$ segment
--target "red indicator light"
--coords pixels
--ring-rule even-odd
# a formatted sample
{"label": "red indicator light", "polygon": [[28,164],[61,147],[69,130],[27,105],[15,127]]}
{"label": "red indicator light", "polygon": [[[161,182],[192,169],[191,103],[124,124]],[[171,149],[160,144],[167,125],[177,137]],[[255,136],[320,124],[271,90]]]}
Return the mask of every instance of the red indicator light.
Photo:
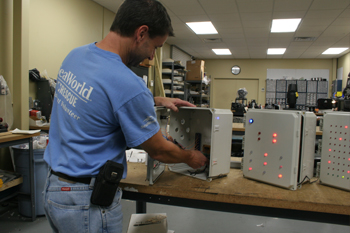
{"label": "red indicator light", "polygon": [[264,156],[267,157],[268,155],[268,153],[264,153]]}
{"label": "red indicator light", "polygon": [[279,173],[278,178],[282,178],[282,174],[280,174]]}
{"label": "red indicator light", "polygon": [[332,161],[328,161],[329,165],[331,162]]}
{"label": "red indicator light", "polygon": [[275,143],[278,141],[275,139],[273,139],[272,142]]}
{"label": "red indicator light", "polygon": [[250,166],[248,170],[251,171],[252,170],[252,166],[251,168]]}
{"label": "red indicator light", "polygon": [[345,126],[345,129],[349,128],[347,127],[349,126]]}
{"label": "red indicator light", "polygon": [[330,148],[329,151],[332,151]]}
{"label": "red indicator light", "polygon": [[273,133],[273,137],[277,137],[277,133]]}
{"label": "red indicator light", "polygon": [[280,167],[279,165],[279,168],[283,168],[282,164]]}
{"label": "red indicator light", "polygon": [[342,139],[343,138],[339,138],[340,142]]}
{"label": "red indicator light", "polygon": [[267,164],[267,162],[262,163],[266,166]]}
{"label": "red indicator light", "polygon": [[348,174],[350,174],[350,171],[347,171]]}

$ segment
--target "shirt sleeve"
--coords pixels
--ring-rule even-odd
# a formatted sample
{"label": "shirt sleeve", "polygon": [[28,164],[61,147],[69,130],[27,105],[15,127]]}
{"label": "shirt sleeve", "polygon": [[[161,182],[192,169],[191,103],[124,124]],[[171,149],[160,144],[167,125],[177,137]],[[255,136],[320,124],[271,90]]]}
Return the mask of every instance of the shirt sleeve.
{"label": "shirt sleeve", "polygon": [[159,126],[154,108],[154,102],[153,97],[150,93],[142,92],[127,102],[119,109],[117,113],[120,125],[122,130],[128,147],[133,147],[137,146],[141,144],[150,138],[158,132],[160,128]]}

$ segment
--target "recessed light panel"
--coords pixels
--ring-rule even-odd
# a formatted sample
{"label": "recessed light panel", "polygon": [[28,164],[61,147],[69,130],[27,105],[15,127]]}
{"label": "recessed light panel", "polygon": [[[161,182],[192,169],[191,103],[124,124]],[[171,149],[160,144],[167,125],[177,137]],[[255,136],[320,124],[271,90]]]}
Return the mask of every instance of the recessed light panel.
{"label": "recessed light panel", "polygon": [[231,55],[232,54],[230,50],[228,49],[212,49],[215,54],[218,55]]}
{"label": "recessed light panel", "polygon": [[285,53],[286,49],[287,48],[270,48],[267,50],[267,54],[270,55],[280,55]]}
{"label": "recessed light panel", "polygon": [[343,52],[348,49],[350,48],[330,48],[328,49],[321,54],[339,54]]}
{"label": "recessed light panel", "polygon": [[301,18],[297,18],[295,19],[273,19],[272,23],[271,32],[274,33],[289,32],[295,32],[301,20]]}
{"label": "recessed light panel", "polygon": [[211,22],[209,21],[205,21],[207,22],[191,22],[185,23],[197,34],[218,34],[217,30],[215,28]]}

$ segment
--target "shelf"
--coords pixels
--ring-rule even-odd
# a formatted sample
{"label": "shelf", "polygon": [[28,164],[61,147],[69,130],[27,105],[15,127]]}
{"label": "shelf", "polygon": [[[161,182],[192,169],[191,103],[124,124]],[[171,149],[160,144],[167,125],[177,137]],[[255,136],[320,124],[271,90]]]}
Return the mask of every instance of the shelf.
{"label": "shelf", "polygon": [[201,84],[207,85],[201,81],[197,80],[199,81],[193,80],[185,80],[185,82],[192,84],[198,84],[203,83]]}
{"label": "shelf", "polygon": [[162,64],[163,68],[164,66],[169,67],[175,66],[174,67],[174,69],[185,69],[185,67],[175,63],[171,62],[163,62]]}
{"label": "shelf", "polygon": [[199,95],[201,94],[191,94],[190,96],[194,97],[198,97],[202,96],[202,98],[208,98],[209,96],[205,94]]}
{"label": "shelf", "polygon": [[0,189],[0,192],[10,188],[18,185],[22,183],[23,183],[23,178],[22,176],[20,177],[15,179],[11,181],[4,183]]}
{"label": "shelf", "polygon": [[[162,72],[162,75],[163,85],[165,88],[164,93],[165,91],[166,96],[174,98],[173,97],[175,96],[184,100],[188,99],[187,98],[187,94],[185,85],[184,81],[176,81],[179,79],[185,79],[186,75],[186,71],[183,69],[186,67],[173,63],[175,62],[164,62],[162,63],[163,67],[163,71],[168,71],[169,69],[169,72]],[[178,78],[175,81],[175,77],[180,77]]]}

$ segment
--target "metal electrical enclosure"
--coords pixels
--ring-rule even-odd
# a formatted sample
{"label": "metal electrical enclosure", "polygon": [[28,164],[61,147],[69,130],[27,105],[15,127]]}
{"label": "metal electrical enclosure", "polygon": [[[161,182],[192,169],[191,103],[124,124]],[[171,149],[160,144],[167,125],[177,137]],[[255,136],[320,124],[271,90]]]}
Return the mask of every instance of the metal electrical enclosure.
{"label": "metal electrical enclosure", "polygon": [[320,181],[323,184],[346,190],[350,191],[350,112],[325,112],[323,120],[322,151],[321,158]]}
{"label": "metal electrical enclosure", "polygon": [[[168,165],[169,170],[197,178],[206,180],[228,174],[230,170],[231,144],[232,138],[232,128],[233,116],[232,112],[228,109],[199,108],[191,107],[180,107],[178,112],[168,111],[163,108],[157,108],[157,118],[164,136],[168,134],[179,144],[186,149],[195,149],[200,151],[209,158],[209,165],[206,167],[201,169],[195,170],[184,163]],[[167,123],[169,120],[169,133],[166,132]],[[151,169],[147,174],[152,174]],[[169,118],[166,118],[167,114]]]}
{"label": "metal electrical enclosure", "polygon": [[292,190],[296,190],[300,182],[307,178],[311,179],[313,176],[313,170],[315,146],[316,128],[316,117],[314,113],[288,110],[249,110],[246,115],[244,156],[243,171],[244,177],[253,179],[271,184]]}

